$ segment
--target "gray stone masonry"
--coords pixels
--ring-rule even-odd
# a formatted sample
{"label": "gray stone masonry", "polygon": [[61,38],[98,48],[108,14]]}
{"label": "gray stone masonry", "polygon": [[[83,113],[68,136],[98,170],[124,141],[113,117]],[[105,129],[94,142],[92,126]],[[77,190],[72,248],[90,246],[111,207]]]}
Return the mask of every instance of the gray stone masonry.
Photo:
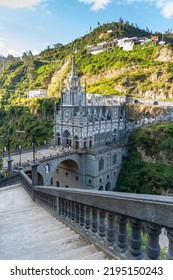
{"label": "gray stone masonry", "polygon": [[100,250],[96,249],[96,247],[81,237],[76,233],[61,222],[56,219],[32,201],[21,185],[14,186],[8,187],[0,189],[0,260],[60,260],[67,259],[65,260],[74,259],[108,259],[107,255]]}

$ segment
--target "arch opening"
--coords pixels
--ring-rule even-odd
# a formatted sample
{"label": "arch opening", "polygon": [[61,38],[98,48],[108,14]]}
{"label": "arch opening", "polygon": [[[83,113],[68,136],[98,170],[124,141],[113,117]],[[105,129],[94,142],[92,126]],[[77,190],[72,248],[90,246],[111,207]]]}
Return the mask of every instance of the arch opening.
{"label": "arch opening", "polygon": [[[81,178],[80,170],[79,166],[76,161],[69,159],[65,160],[64,160],[58,164],[58,165],[55,169],[54,173],[53,174],[53,186],[57,187],[64,187],[68,186],[68,188],[81,188],[82,179]],[[58,168],[58,173],[57,171]],[[58,185],[57,183],[58,181]]]}
{"label": "arch opening", "polygon": [[79,149],[79,137],[76,135],[74,138],[74,147],[75,149]]}
{"label": "arch opening", "polygon": [[62,138],[62,143],[64,147],[71,146],[71,135],[69,131],[67,130],[66,129],[63,133]]}
{"label": "arch opening", "polygon": [[111,183],[109,181],[106,185],[105,190],[106,191],[111,191]]}

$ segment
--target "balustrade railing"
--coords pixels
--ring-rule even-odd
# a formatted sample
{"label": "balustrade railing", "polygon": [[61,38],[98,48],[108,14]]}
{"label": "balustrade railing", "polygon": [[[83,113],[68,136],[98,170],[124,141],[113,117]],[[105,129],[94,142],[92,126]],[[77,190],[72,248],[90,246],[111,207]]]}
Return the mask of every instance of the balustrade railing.
{"label": "balustrade railing", "polygon": [[[169,259],[173,259],[173,197],[121,193],[92,191],[86,190],[34,186],[35,195],[35,199],[43,204],[50,209],[64,222],[73,228],[89,240],[103,249],[110,254],[116,259],[143,259],[156,260],[161,258],[160,244],[159,242],[162,228],[166,231],[168,244],[166,248],[165,258]],[[143,241],[142,235],[145,235],[146,242]]]}
{"label": "balustrade railing", "polygon": [[14,174],[11,175],[0,179],[0,188],[6,187],[14,184],[20,183],[20,174],[18,173]]}
{"label": "balustrade railing", "polygon": [[[21,182],[26,190],[32,198],[46,207],[50,210],[61,220],[77,231],[86,238],[110,254],[116,259],[143,259],[156,260],[161,258],[160,241],[163,230],[166,232],[167,244],[165,248],[165,254],[164,258],[173,260],[173,196],[161,196],[123,193],[84,190],[80,189],[71,189],[51,187],[33,186],[32,181],[22,170],[20,172],[1,181],[0,187],[16,183]],[[146,241],[142,240],[144,235]]]}
{"label": "balustrade railing", "polygon": [[32,180],[26,175],[24,171],[20,171],[20,176],[21,182],[23,185],[25,189],[29,194],[31,197],[33,194]]}

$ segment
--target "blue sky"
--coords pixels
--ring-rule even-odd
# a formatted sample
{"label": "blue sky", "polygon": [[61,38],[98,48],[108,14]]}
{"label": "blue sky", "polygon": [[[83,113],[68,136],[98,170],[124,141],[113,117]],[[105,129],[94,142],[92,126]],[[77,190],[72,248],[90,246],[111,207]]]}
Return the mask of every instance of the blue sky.
{"label": "blue sky", "polygon": [[25,51],[31,50],[35,54],[46,48],[47,46],[51,46],[55,43],[61,43],[65,44],[70,42],[76,38],[85,35],[92,28],[97,27],[97,22],[104,23],[118,21],[120,17],[130,22],[136,24],[141,28],[149,27],[149,30],[163,32],[173,27],[173,1],[167,0],[81,0],[0,0],[0,54],[5,55],[12,54],[15,56],[21,55]]}

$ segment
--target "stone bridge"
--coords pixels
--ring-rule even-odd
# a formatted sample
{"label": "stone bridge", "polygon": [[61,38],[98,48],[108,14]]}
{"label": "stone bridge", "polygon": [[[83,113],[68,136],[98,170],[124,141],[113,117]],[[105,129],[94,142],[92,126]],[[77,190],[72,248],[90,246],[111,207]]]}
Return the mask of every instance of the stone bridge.
{"label": "stone bridge", "polygon": [[[56,156],[55,155],[48,157],[43,157],[43,159],[39,159],[35,164],[37,168],[38,179],[38,183],[42,185],[48,186],[52,185],[53,174],[56,173],[58,167],[61,163],[66,162],[67,162],[72,165],[72,163],[75,164],[80,171],[81,173],[85,174],[83,164],[81,160],[81,155],[85,154],[86,153],[81,151],[71,150],[72,151],[66,149],[61,151],[62,152],[58,152]],[[34,166],[33,162],[31,162],[24,165],[23,164],[23,169],[26,173],[28,175],[32,174],[31,173],[33,165]]]}
{"label": "stone bridge", "polygon": [[37,169],[38,175],[41,176],[42,180],[42,185],[46,185],[47,186],[52,185],[53,176],[56,172],[59,165],[64,162],[67,163],[69,163],[71,167],[74,163],[76,164],[78,169],[80,169],[80,173],[84,175],[85,175],[85,171],[82,158],[81,159],[80,153],[75,152],[77,151],[72,151],[70,152],[64,152],[60,153],[55,157],[50,158],[40,161],[38,166]]}
{"label": "stone bridge", "polygon": [[44,157],[34,162],[30,162],[25,165],[23,165],[23,169],[27,175],[34,179],[34,184],[38,185],[62,187],[81,188],[93,189],[110,190],[114,188],[115,186],[119,171],[120,171],[123,157],[126,155],[126,143],[127,137],[123,137],[124,141],[122,142],[116,143],[113,145],[108,145],[103,148],[93,149],[69,149],[66,147],[57,149],[57,154],[48,157]]}

